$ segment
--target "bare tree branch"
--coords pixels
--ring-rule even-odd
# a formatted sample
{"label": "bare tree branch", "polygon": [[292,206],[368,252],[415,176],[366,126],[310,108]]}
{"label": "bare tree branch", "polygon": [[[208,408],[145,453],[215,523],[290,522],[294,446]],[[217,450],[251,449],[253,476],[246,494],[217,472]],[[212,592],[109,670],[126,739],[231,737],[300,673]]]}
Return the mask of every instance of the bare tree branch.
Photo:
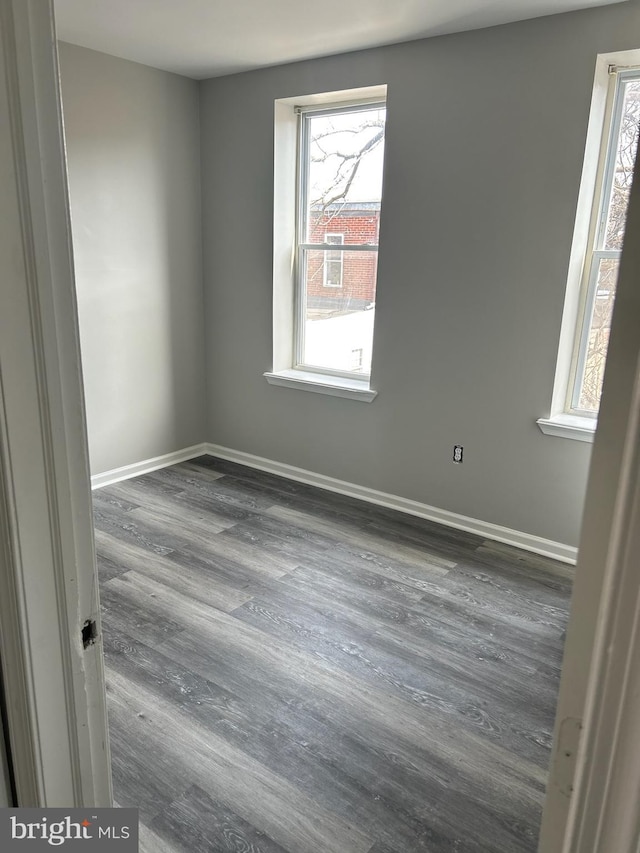
{"label": "bare tree branch", "polygon": [[381,144],[384,140],[384,123],[380,121],[368,121],[351,132],[357,135],[364,130],[374,128],[381,128],[376,133],[364,142],[360,148],[353,152],[348,152],[340,150],[328,151],[317,143],[317,139],[322,139],[344,133],[342,129],[324,132],[311,140],[313,144],[317,144],[321,152],[321,156],[313,155],[311,160],[316,163],[324,163],[335,157],[338,161],[333,177],[328,184],[323,188],[320,197],[311,200],[312,206],[320,205],[323,211],[336,202],[346,198],[362,163],[363,158]]}

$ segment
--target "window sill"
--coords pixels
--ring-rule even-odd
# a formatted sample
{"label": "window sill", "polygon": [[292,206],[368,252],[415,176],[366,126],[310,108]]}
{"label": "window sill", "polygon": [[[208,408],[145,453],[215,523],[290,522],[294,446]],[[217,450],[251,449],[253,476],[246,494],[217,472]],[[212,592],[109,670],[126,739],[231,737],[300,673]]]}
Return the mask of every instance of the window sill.
{"label": "window sill", "polygon": [[264,376],[269,384],[351,399],[369,403],[377,396],[377,392],[371,389],[367,380],[358,380],[299,370],[290,369],[276,372],[266,372]]}
{"label": "window sill", "polygon": [[536,421],[540,429],[544,434],[586,442],[592,443],[597,425],[597,419],[593,418],[582,417],[577,415],[561,414],[548,418],[541,418]]}

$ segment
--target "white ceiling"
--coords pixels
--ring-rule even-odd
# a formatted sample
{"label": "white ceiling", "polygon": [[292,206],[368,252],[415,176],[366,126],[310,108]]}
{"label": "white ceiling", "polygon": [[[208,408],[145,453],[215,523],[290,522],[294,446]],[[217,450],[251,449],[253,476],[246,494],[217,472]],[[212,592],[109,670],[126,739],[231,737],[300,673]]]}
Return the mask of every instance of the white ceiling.
{"label": "white ceiling", "polygon": [[616,2],[621,0],[323,0],[313,3],[308,0],[54,0],[58,37],[62,40],[198,79],[358,49],[488,26]]}

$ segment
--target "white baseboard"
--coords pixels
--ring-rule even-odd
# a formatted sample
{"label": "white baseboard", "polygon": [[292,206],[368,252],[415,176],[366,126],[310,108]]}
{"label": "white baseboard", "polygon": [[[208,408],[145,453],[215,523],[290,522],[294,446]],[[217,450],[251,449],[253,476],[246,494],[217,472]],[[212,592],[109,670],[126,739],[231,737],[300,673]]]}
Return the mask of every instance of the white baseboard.
{"label": "white baseboard", "polygon": [[92,490],[125,480],[188,460],[208,453],[208,445],[202,443],[185,449],[124,466],[91,476],[91,484]]}
{"label": "white baseboard", "polygon": [[571,546],[438,508],[409,499],[376,490],[240,451],[210,443],[203,443],[185,449],[108,471],[91,477],[92,489],[96,489],[203,455],[209,455],[234,462],[300,482],[422,518],[450,527],[472,533],[484,538],[504,543],[570,564],[576,564],[577,549]]}
{"label": "white baseboard", "polygon": [[469,517],[412,500],[309,471],[254,455],[213,444],[207,442],[204,446],[207,454],[281,476],[293,480],[416,516],[489,539],[507,544],[570,564],[576,564],[577,548],[540,537]]}

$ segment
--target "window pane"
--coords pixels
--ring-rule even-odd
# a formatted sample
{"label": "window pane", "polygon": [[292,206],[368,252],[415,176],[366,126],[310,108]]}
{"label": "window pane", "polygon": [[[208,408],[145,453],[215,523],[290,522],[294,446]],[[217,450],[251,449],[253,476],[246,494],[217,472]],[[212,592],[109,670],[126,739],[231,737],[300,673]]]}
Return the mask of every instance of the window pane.
{"label": "window pane", "polygon": [[640,118],[640,81],[634,80],[623,83],[623,101],[621,118],[617,140],[611,190],[606,209],[607,218],[604,240],[604,249],[622,249],[627,209],[638,142],[638,133]]}
{"label": "window pane", "polygon": [[619,258],[610,258],[599,261],[595,294],[588,336],[578,408],[587,411],[597,412],[599,407],[608,345],[619,264]]}
{"label": "window pane", "polygon": [[305,217],[306,233],[302,241],[310,243],[334,242],[326,238],[328,234],[342,233],[346,244],[363,243],[377,244],[382,186],[382,173],[384,146],[385,108],[374,108],[339,112],[328,115],[310,115],[306,117],[308,136],[308,167]]}
{"label": "window pane", "polygon": [[[303,342],[301,360],[303,365],[361,374],[370,374],[373,336],[377,263],[377,252],[332,250],[303,250],[301,259],[305,284],[302,309],[303,325]],[[341,282],[337,286],[338,274]]]}

